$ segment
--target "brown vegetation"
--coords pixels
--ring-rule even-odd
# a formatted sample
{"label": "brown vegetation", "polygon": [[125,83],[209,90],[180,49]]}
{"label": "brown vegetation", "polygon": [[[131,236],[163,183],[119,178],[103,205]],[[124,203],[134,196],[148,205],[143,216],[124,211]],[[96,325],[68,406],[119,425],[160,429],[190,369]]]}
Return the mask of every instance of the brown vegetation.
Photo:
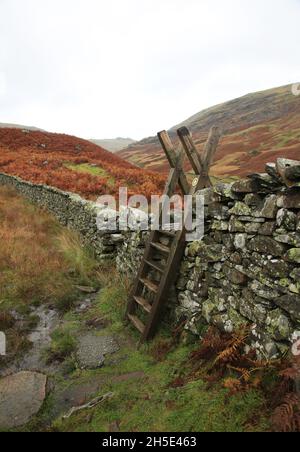
{"label": "brown vegetation", "polygon": [[[192,131],[193,137],[200,150],[202,150],[211,126],[218,125],[224,132],[224,136],[218,148],[214,164],[211,170],[212,175],[218,177],[245,176],[252,172],[263,172],[265,164],[282,156],[293,159],[298,159],[300,148],[300,130],[299,126],[300,114],[300,105],[299,98],[291,94],[291,87],[287,86],[259,93],[255,93],[211,108],[200,113],[182,123]],[[153,137],[135,143],[117,154],[123,158],[145,169],[157,171],[163,173],[168,170],[168,164],[165,159],[160,145],[157,139]],[[170,131],[171,136],[174,143],[178,142],[176,135],[177,126]]]}
{"label": "brown vegetation", "polygon": [[[77,193],[87,198],[95,198],[103,194],[114,194],[118,192],[120,186],[128,186],[129,194],[140,193],[148,197],[163,190],[165,179],[164,177],[150,171],[144,171],[123,160],[117,156],[88,141],[67,135],[50,133],[39,131],[29,131],[18,129],[8,129],[2,128],[0,132],[0,171],[17,176],[29,181],[51,185],[61,189]],[[69,165],[89,164],[93,168],[99,168],[99,173],[77,171]]]}

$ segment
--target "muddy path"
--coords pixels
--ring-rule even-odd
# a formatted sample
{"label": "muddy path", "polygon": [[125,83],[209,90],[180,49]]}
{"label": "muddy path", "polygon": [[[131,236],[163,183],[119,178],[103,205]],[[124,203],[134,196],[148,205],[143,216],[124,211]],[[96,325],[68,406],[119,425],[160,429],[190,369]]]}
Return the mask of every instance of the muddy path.
{"label": "muddy path", "polygon": [[58,312],[54,309],[42,305],[34,310],[34,313],[39,319],[37,326],[28,334],[27,338],[31,345],[29,350],[21,357],[14,360],[5,367],[0,370],[0,376],[3,377],[8,376],[14,373],[26,370],[35,371],[43,373],[50,374],[57,371],[57,365],[48,365],[45,360],[43,355],[45,350],[51,343],[51,335],[53,332],[59,325],[62,321]]}
{"label": "muddy path", "polygon": [[[42,429],[47,429],[56,417],[64,415],[71,409],[79,406],[91,400],[93,396],[101,391],[101,387],[107,382],[107,377],[100,372],[104,366],[116,366],[119,360],[113,357],[123,350],[121,346],[122,341],[109,330],[109,325],[101,320],[92,318],[97,300],[98,293],[80,298],[70,313],[63,317],[57,310],[42,305],[33,311],[38,318],[38,323],[29,333],[27,338],[32,346],[20,357],[12,361],[5,367],[0,368],[0,429],[24,428],[34,418],[41,418]],[[74,336],[76,343],[76,350],[62,361],[49,362],[46,358],[46,350],[50,348],[53,332],[59,329],[63,329],[70,325],[76,325]],[[75,367],[69,373],[66,369],[66,359],[72,361]],[[140,375],[123,375],[123,378],[140,378]],[[46,413],[42,408],[44,404],[48,405]],[[75,378],[71,374],[73,370],[77,371]]]}

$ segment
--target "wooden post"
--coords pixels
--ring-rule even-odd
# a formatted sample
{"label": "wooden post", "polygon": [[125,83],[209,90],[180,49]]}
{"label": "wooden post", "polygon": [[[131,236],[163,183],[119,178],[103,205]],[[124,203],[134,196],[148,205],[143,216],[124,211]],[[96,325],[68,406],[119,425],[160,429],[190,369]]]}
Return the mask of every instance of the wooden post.
{"label": "wooden post", "polygon": [[185,126],[177,131],[180,140],[186,152],[192,166],[196,174],[200,177],[199,188],[200,189],[206,188],[212,185],[211,181],[209,177],[209,169],[213,161],[221,136],[221,130],[217,127],[212,127],[210,131],[208,139],[205,145],[204,150],[202,157],[199,155],[191,135],[189,131]]}
{"label": "wooden post", "polygon": [[195,173],[199,175],[203,172],[202,163],[189,131],[186,127],[181,127],[183,128],[178,129],[177,133],[184,149],[185,150]]}
{"label": "wooden post", "polygon": [[[169,136],[166,131],[158,132],[158,137],[162,147],[170,164],[171,168],[177,168],[179,169],[179,184],[182,191],[184,195],[188,194],[190,189],[188,181],[185,174],[184,175],[183,167],[184,155],[182,151],[176,152]],[[180,162],[178,162],[178,157],[180,158]],[[178,164],[181,166],[178,168]]]}

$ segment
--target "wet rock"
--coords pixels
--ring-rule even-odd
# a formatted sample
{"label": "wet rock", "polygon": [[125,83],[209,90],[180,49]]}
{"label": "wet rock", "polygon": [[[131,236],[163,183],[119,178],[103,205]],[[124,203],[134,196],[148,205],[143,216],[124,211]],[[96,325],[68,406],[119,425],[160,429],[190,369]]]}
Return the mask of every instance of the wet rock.
{"label": "wet rock", "polygon": [[248,244],[248,249],[251,251],[269,255],[278,256],[282,256],[286,250],[286,247],[280,243],[277,242],[273,239],[269,237],[261,236],[257,236],[250,240]]}
{"label": "wet rock", "polygon": [[105,357],[115,353],[119,350],[119,346],[115,340],[112,336],[103,336],[91,333],[87,333],[79,338],[77,354],[77,358],[80,366],[83,369],[95,369],[103,366]]}
{"label": "wet rock", "polygon": [[31,330],[28,335],[27,338],[31,346],[22,356],[16,358],[13,362],[7,363],[9,367],[0,368],[0,376],[5,376],[26,370],[33,370],[41,373],[54,374],[59,371],[59,366],[45,362],[44,357],[44,350],[51,344],[51,333],[58,327],[60,320],[59,315],[55,310],[51,309],[44,305],[34,309],[34,315],[39,322],[34,326],[31,326]]}
{"label": "wet rock", "polygon": [[46,388],[47,378],[45,375],[35,372],[22,371],[18,373],[1,379],[0,382],[0,428],[5,429],[12,429],[27,424],[33,416],[37,414],[42,406],[46,395]]}

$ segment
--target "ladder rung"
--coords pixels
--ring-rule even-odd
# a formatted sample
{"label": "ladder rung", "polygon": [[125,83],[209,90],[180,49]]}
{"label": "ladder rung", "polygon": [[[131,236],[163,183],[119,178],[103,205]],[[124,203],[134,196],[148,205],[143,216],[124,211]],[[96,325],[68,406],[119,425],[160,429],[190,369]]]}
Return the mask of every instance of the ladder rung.
{"label": "ladder rung", "polygon": [[159,233],[166,236],[174,238],[176,236],[176,232],[174,231],[175,232],[164,230],[160,230]]}
{"label": "ladder rung", "polygon": [[151,246],[154,248],[162,252],[169,254],[171,249],[166,246],[162,244],[154,242],[153,243],[152,241]]}
{"label": "ladder rung", "polygon": [[138,317],[134,316],[135,315],[128,314],[128,317],[129,319],[138,330],[143,334],[145,327],[145,326]]}
{"label": "ladder rung", "polygon": [[152,306],[144,298],[140,297],[134,296],[134,300],[147,312],[150,313],[152,308]]}
{"label": "ladder rung", "polygon": [[164,273],[165,269],[160,266],[159,264],[149,260],[146,260],[146,264],[153,268],[154,269],[161,273]]}
{"label": "ladder rung", "polygon": [[156,284],[149,280],[145,278],[141,278],[140,280],[142,284],[146,287],[151,291],[155,293],[158,291],[158,286]]}

